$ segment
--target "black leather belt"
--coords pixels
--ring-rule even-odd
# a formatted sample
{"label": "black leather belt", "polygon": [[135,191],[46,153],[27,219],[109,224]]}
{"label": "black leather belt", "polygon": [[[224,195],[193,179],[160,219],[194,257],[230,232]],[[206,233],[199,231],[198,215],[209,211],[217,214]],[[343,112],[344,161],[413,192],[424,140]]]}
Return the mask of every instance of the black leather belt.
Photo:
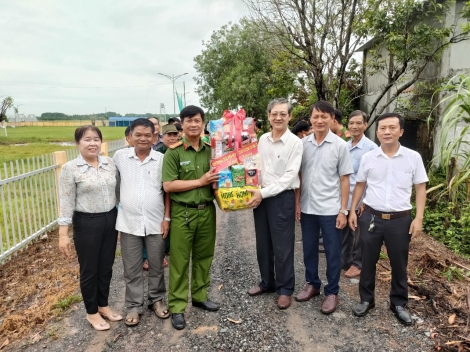
{"label": "black leather belt", "polygon": [[204,209],[211,204],[213,204],[210,202],[206,203],[194,204],[190,204],[182,202],[177,201],[173,201],[176,203],[182,206],[190,208],[194,208],[199,210],[203,210]]}
{"label": "black leather belt", "polygon": [[385,220],[390,220],[403,217],[411,214],[411,210],[407,210],[399,212],[384,213],[376,210],[365,204],[364,210],[372,214],[380,217]]}

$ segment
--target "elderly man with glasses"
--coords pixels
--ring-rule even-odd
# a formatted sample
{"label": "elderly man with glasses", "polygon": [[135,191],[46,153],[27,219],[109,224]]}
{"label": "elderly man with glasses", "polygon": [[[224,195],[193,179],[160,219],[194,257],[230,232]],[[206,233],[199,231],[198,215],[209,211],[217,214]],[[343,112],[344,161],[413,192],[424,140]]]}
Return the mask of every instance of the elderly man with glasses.
{"label": "elderly man with glasses", "polygon": [[261,280],[259,284],[252,287],[248,292],[251,297],[268,292],[276,291],[278,296],[276,303],[279,309],[287,309],[291,304],[291,297],[295,286],[294,263],[295,221],[295,195],[294,191],[300,184],[298,173],[300,168],[302,155],[302,141],[288,129],[288,124],[292,116],[292,106],[286,99],[280,98],[270,102],[267,109],[269,122],[272,128],[271,132],[263,134],[259,141],[258,149],[261,161],[261,190],[252,191],[253,197],[248,204],[253,207],[255,225],[257,257],[261,276]]}

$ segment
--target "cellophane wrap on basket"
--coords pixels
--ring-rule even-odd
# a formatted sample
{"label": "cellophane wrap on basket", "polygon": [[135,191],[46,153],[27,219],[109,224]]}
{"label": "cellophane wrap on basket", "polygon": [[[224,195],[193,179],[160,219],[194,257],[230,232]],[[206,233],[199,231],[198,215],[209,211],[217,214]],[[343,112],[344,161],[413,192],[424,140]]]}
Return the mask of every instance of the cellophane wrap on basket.
{"label": "cellophane wrap on basket", "polygon": [[250,201],[252,197],[252,193],[247,190],[254,190],[259,189],[259,187],[249,186],[244,187],[224,188],[220,188],[217,190],[215,190],[215,198],[218,205],[221,210],[226,211],[233,211],[240,210],[249,209],[246,204]]}
{"label": "cellophane wrap on basket", "polygon": [[216,200],[221,210],[226,211],[230,211],[248,209],[247,204],[252,197],[252,193],[247,190],[258,190],[258,177],[259,171],[257,168],[260,163],[252,162],[259,159],[258,154],[256,133],[254,131],[254,119],[246,116],[244,108],[235,113],[225,109],[222,119],[209,121],[209,129],[211,141],[211,167],[214,172],[220,172],[219,182],[214,184],[215,194]]}

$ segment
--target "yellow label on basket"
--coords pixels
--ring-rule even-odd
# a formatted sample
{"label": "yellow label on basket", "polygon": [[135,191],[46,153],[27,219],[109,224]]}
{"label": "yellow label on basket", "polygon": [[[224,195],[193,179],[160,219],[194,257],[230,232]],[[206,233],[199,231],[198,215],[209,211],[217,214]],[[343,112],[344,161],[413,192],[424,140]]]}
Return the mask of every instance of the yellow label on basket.
{"label": "yellow label on basket", "polygon": [[221,210],[226,211],[232,211],[237,210],[250,209],[246,204],[250,201],[252,197],[252,193],[247,190],[254,190],[259,189],[259,187],[251,186],[244,186],[246,187],[226,188],[220,188],[215,191],[215,197],[218,204]]}

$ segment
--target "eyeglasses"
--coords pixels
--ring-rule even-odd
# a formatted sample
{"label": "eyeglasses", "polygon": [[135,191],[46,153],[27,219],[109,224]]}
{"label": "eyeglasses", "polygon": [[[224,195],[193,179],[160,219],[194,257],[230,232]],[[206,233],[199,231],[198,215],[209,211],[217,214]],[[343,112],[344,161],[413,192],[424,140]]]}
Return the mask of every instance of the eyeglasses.
{"label": "eyeglasses", "polygon": [[285,118],[289,116],[289,114],[285,113],[270,113],[270,116],[275,118],[279,116],[279,117],[284,118]]}

